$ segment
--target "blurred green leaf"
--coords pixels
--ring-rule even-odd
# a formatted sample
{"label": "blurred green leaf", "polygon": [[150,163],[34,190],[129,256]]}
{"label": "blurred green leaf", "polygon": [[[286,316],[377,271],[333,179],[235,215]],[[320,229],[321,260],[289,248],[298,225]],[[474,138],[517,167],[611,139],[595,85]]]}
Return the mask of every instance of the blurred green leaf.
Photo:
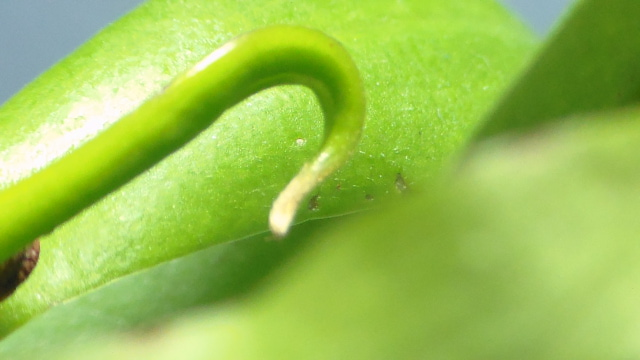
{"label": "blurred green leaf", "polygon": [[595,115],[582,125],[583,118],[525,137],[496,139],[483,145],[452,180],[435,187],[427,194],[326,233],[269,282],[269,286],[244,301],[195,314],[149,334],[124,336],[67,353],[60,359],[174,359],[316,359],[339,358],[362,359],[467,358],[570,359],[628,359],[640,356],[637,325],[640,321],[640,267],[637,260],[640,254],[638,213],[640,209],[640,156],[640,108],[628,111]]}
{"label": "blurred green leaf", "polygon": [[[398,175],[409,188],[434,176],[471,134],[478,121],[522,63],[534,42],[529,32],[493,1],[369,1],[365,4],[353,1],[291,1],[279,0],[233,2],[152,0],[104,31],[0,108],[0,185],[5,186],[32,173],[88,139],[157,92],[173,78],[234,35],[271,24],[300,24],[319,29],[343,42],[356,61],[364,77],[369,99],[368,122],[362,145],[350,165],[328,181],[313,196],[314,205],[300,213],[299,220],[339,215],[369,207],[382,199],[398,193]],[[216,124],[183,149],[43,239],[40,263],[30,279],[7,301],[0,304],[0,334],[6,334],[34,316],[65,301],[128,274],[210,246],[265,231],[270,203],[300,165],[318,148],[322,130],[319,109],[308,92],[296,87],[281,87],[256,95],[228,113]]]}
{"label": "blurred green leaf", "polygon": [[318,233],[329,226],[340,222],[336,219],[327,219],[307,222],[296,226],[285,241],[274,241],[270,234],[264,233],[249,238],[218,245],[123,277],[96,290],[69,300],[35,318],[0,342],[0,358],[21,359],[46,358],[52,351],[60,351],[71,346],[78,346],[111,333],[127,331],[153,332],[153,328],[187,311],[206,306],[218,306],[242,296],[262,282],[283,260],[308,246],[310,235]]}
{"label": "blurred green leaf", "polygon": [[640,103],[640,69],[638,65],[640,57],[640,2],[633,0],[579,0],[567,18],[546,43],[535,60],[497,106],[477,135],[480,139],[507,131],[518,131],[525,132],[542,124],[573,114],[605,110]]}

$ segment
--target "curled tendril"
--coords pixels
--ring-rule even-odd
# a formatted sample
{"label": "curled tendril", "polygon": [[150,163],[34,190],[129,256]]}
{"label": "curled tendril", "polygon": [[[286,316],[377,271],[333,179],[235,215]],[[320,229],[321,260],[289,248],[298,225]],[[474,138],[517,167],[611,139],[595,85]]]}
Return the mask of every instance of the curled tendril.
{"label": "curled tendril", "polygon": [[347,161],[359,141],[364,121],[364,90],[356,67],[347,52],[339,43],[320,32],[300,27],[278,26],[259,30],[237,37],[219,48],[174,81],[164,92],[148,101],[95,138],[41,171],[0,192],[0,261],[7,259],[38,237],[49,232],[107,194],[118,188],[188,142],[212,123],[225,111],[247,97],[266,88],[282,84],[303,84],[313,90],[321,104],[325,120],[324,140],[316,157],[306,164],[275,200],[270,215],[270,228],[277,237],[285,235],[292,222],[300,201],[318,184]]}

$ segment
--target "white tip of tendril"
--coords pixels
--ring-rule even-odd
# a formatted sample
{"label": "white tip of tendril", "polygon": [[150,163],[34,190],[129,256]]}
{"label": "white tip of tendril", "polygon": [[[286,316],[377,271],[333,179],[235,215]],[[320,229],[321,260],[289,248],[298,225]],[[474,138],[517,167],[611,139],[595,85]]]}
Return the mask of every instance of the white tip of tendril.
{"label": "white tip of tendril", "polygon": [[285,236],[291,226],[300,203],[306,195],[322,181],[322,177],[317,172],[313,170],[311,166],[305,165],[298,175],[292,179],[283,191],[282,191],[274,202],[269,217],[269,223],[271,231],[276,237],[281,238]]}

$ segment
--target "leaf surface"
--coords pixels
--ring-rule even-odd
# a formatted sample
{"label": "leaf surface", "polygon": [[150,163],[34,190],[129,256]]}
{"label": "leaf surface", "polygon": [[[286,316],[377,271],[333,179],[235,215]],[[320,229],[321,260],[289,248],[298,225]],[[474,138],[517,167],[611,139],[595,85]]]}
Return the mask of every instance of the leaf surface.
{"label": "leaf surface", "polygon": [[[640,320],[640,292],[636,285],[640,275],[640,244],[635,240],[640,229],[636,214],[640,211],[638,180],[640,176],[640,108],[624,112],[600,114],[590,119],[578,118],[532,136],[496,139],[484,144],[455,177],[432,192],[318,235],[310,246],[264,285],[263,289],[238,302],[200,311],[150,333],[125,335],[68,352],[60,359],[136,359],[143,358],[166,359],[275,359],[332,358],[377,359],[434,357],[443,359],[494,358],[553,359],[619,359],[639,357],[637,325]],[[80,298],[68,305],[83,303]]]}
{"label": "leaf surface", "polygon": [[[0,109],[0,183],[5,186],[32,173],[95,135],[157,92],[173,78],[234,35],[271,24],[297,24],[317,28],[338,39],[351,52],[363,76],[368,94],[368,122],[360,149],[348,167],[326,182],[312,197],[312,206],[298,214],[299,221],[343,214],[367,207],[398,192],[397,177],[410,187],[434,176],[454,151],[461,146],[535,43],[529,32],[493,1],[369,1],[366,5],[353,1],[301,1],[294,4],[285,0],[223,2],[152,0],[104,31],[22,91]],[[310,93],[300,88],[284,87],[259,93],[228,112],[216,124],[166,160],[42,239],[41,261],[30,279],[7,301],[0,304],[0,334],[6,334],[34,316],[69,299],[128,274],[224,242],[266,231],[267,213],[273,199],[299,167],[318,148],[322,132],[320,111]]]}
{"label": "leaf surface", "polygon": [[640,103],[640,69],[637,65],[640,58],[640,11],[640,2],[631,0],[580,0],[575,3],[573,9],[536,56],[534,61],[497,105],[477,134],[477,138],[492,136],[506,131],[525,132],[544,124],[574,114],[612,109]]}

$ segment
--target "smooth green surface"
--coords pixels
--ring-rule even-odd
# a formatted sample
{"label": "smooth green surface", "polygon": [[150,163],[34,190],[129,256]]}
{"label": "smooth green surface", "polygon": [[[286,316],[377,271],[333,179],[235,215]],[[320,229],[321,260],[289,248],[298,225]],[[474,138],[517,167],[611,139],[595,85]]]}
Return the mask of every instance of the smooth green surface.
{"label": "smooth green surface", "polygon": [[0,358],[21,359],[46,358],[52,351],[60,351],[71,346],[79,346],[103,336],[123,331],[152,332],[171,318],[204,306],[217,306],[233,301],[254,289],[256,285],[262,283],[284,259],[307,248],[311,234],[317,234],[336,223],[335,219],[308,222],[295,227],[285,241],[274,241],[270,234],[264,233],[252,237],[215,246],[194,253],[124,277],[77,298],[72,299],[35,318],[0,342]]}
{"label": "smooth green surface", "polygon": [[[175,80],[159,94],[116,123],[97,137],[43,170],[0,192],[0,261],[4,261],[37,238],[48,233],[86,208],[133,179],[194,138],[214,122],[225,111],[251,95],[273,86],[295,84],[309,86],[319,100],[325,117],[324,136],[319,153],[304,166],[294,181],[296,186],[285,193],[285,200],[304,197],[316,185],[346,163],[354,152],[362,133],[365,115],[365,95],[359,73],[346,51],[339,43],[320,32],[300,27],[284,26],[273,26],[251,32],[230,40]],[[283,205],[292,211],[280,216],[291,216],[297,208],[298,202]],[[284,227],[277,235],[285,234],[290,220],[286,217]]]}
{"label": "smooth green surface", "polygon": [[[640,109],[591,116],[585,125],[579,117],[557,128],[550,128],[528,137],[498,139],[484,144],[464,165],[452,180],[434,187],[438,190],[314,237],[310,246],[259,291],[244,300],[211,310],[204,310],[152,332],[125,334],[108,341],[95,342],[81,350],[65,351],[61,359],[228,359],[405,359],[426,358],[449,359],[630,359],[640,356],[637,325],[640,320],[640,290],[636,284],[640,276],[638,232],[640,157]],[[124,281],[69,303],[65,310],[70,318],[90,299],[100,299],[100,292],[125,298],[130,286]],[[113,300],[93,300],[93,311]],[[58,327],[65,328],[64,316],[58,315]]]}
{"label": "smooth green surface", "polygon": [[[398,173],[410,189],[434,176],[471,134],[474,127],[520,65],[534,43],[529,32],[493,1],[408,1],[404,2],[306,1],[260,1],[230,2],[153,0],[109,28],[12,99],[0,111],[0,180],[5,186],[24,177],[95,135],[164,87],[172,78],[235,35],[271,24],[304,25],[318,29],[338,39],[350,52],[363,76],[368,100],[368,121],[361,145],[349,165],[330,179],[312,196],[314,205],[300,214],[299,220],[342,214],[365,208],[399,192]],[[125,275],[215,244],[266,231],[267,212],[273,199],[299,167],[321,145],[321,112],[308,91],[292,87],[268,90],[243,102],[190,144],[43,239],[41,261],[30,279],[7,301],[0,305],[0,334],[6,334],[36,314],[80,294]]]}
{"label": "smooth green surface", "polygon": [[640,69],[638,65],[640,57],[640,2],[633,0],[581,0],[576,2],[572,12],[546,43],[540,53],[506,96],[502,98],[483,127],[478,130],[477,138],[489,137],[506,131],[526,132],[543,124],[572,114],[606,110],[640,103]]}
{"label": "smooth green surface", "polygon": [[[327,230],[308,238],[305,225],[298,229],[306,245],[280,252],[254,238],[217,247],[129,275],[109,273],[113,280],[105,286],[74,284],[72,290],[86,293],[48,311],[0,342],[0,355],[11,358],[59,355],[61,359],[168,359],[371,358],[506,359],[631,359],[639,357],[640,292],[638,288],[640,246],[637,241],[640,191],[640,108],[572,117],[550,128],[560,114],[547,99],[560,85],[554,76],[564,76],[561,71],[545,73],[550,79],[525,74],[497,109],[513,106],[530,119],[523,123],[500,120],[499,110],[487,119],[497,133],[518,129],[527,135],[496,138],[475,144],[452,172],[437,175],[440,166],[427,166],[412,158],[401,171],[385,173],[394,167],[380,160],[364,163],[388,175],[372,188],[391,193],[399,191],[397,172],[406,177],[412,199],[394,207],[385,206],[355,223]],[[539,57],[548,60],[551,50],[566,55],[573,43],[556,44],[568,31],[578,43],[591,49],[614,49],[597,42],[615,41],[622,58],[630,65],[635,56],[634,42],[600,36],[589,37],[593,29],[575,23],[595,23],[600,14],[590,11],[603,2],[584,0]],[[632,95],[634,86],[602,86],[602,103],[581,84],[567,85],[567,114],[634,103],[609,101],[617,90]],[[393,117],[372,117],[365,134],[361,152],[392,144],[412,145],[404,130],[413,131],[422,124],[417,119],[407,127],[387,127]],[[555,57],[553,69],[580,70],[600,66],[607,76],[625,71],[634,79],[635,67],[612,69],[609,65],[625,63],[598,51],[589,58]],[[324,188],[310,203],[310,214],[324,215],[328,188],[345,195],[344,181]],[[611,34],[631,26],[622,5],[631,11],[634,3],[613,1],[621,21],[608,21]],[[426,83],[412,84],[430,91],[414,96],[445,96],[460,101],[464,86],[442,95]],[[380,98],[380,89],[369,93],[370,113],[386,114],[376,106],[390,106]],[[344,41],[360,67],[376,59]],[[199,263],[214,265],[229,283],[221,284],[215,275],[201,276]],[[361,153],[336,178],[355,176],[364,159]],[[261,255],[271,253],[272,266],[242,267]],[[178,297],[170,296],[171,278],[186,279]],[[194,305],[203,309],[162,326],[157,322],[193,310]],[[384,93],[398,107],[409,99]],[[242,299],[231,298],[235,289],[251,289]],[[423,155],[428,149],[415,143],[407,149]],[[104,340],[109,331],[138,329]],[[295,257],[281,269],[276,265],[291,254]],[[525,96],[513,101],[517,89],[528,89]],[[244,256],[240,261],[225,261],[225,255]],[[265,275],[268,279],[257,289],[251,286]],[[455,10],[455,3],[431,5]],[[413,26],[404,13],[404,31]],[[620,81],[624,75],[595,79]],[[335,198],[343,205],[356,198]],[[365,65],[365,83],[371,84],[371,78]],[[409,165],[421,177],[409,176]],[[367,142],[380,130],[376,143]],[[389,88],[404,83],[390,80]],[[159,319],[149,315],[157,308]],[[548,112],[549,118],[532,115]],[[474,132],[470,124],[464,136]],[[611,18],[614,9],[601,18]],[[243,269],[234,275],[234,265]],[[375,184],[376,177],[364,177]],[[331,225],[331,218],[320,223]]]}

